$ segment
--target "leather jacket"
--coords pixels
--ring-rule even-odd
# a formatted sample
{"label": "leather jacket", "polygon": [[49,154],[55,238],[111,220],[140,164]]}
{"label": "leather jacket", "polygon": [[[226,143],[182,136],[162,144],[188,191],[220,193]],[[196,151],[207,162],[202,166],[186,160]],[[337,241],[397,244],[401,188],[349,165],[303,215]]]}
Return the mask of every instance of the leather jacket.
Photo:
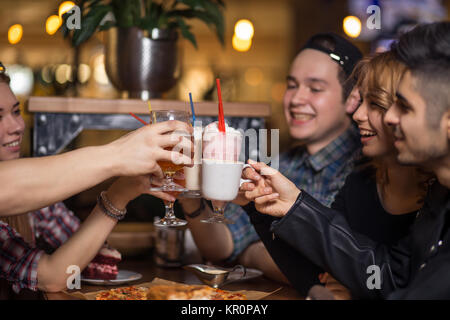
{"label": "leather jacket", "polygon": [[[250,205],[245,208],[257,231],[272,257],[294,287],[302,294],[313,281],[314,275],[324,269],[351,291],[352,297],[357,299],[402,298],[427,298],[450,299],[450,278],[446,266],[450,266],[450,235],[447,231],[450,225],[450,191],[437,182],[430,189],[423,207],[417,216],[409,235],[401,239],[397,244],[390,246],[377,243],[366,236],[352,231],[343,214],[322,205],[303,190],[288,213],[281,219],[261,215]],[[369,289],[368,280],[374,273],[367,268],[372,265],[379,266],[381,284],[380,288]]]}

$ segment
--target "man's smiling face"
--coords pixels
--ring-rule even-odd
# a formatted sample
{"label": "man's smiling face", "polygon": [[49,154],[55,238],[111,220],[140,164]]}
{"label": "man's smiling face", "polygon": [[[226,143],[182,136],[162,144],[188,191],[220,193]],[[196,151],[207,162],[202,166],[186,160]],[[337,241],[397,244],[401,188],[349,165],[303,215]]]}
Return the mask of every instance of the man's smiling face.
{"label": "man's smiling face", "polygon": [[305,49],[299,53],[293,62],[287,80],[287,88],[283,100],[285,116],[288,124],[291,136],[296,139],[307,144],[316,143],[322,143],[327,144],[337,137],[348,125],[350,121],[345,111],[345,106],[343,100],[342,87],[339,81],[338,76],[339,66],[326,53],[311,49]]}
{"label": "man's smiling face", "polygon": [[447,155],[449,151],[448,122],[448,112],[444,114],[438,126],[431,126],[427,118],[427,107],[426,102],[418,92],[416,79],[412,76],[411,72],[407,71],[402,78],[397,91],[397,100],[393,107],[390,108],[385,117],[386,124],[392,126],[395,140],[395,146],[398,151],[398,162],[405,164],[426,164],[427,162],[435,160]]}

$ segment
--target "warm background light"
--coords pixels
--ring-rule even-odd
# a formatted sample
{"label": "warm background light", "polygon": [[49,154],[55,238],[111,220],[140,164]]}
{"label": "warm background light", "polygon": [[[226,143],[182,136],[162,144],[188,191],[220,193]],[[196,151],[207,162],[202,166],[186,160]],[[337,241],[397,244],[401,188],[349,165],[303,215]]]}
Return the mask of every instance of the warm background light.
{"label": "warm background light", "polygon": [[354,16],[347,16],[343,21],[343,28],[345,33],[349,36],[353,38],[355,38],[359,36],[361,32],[361,23],[360,19]]}
{"label": "warm background light", "polygon": [[8,31],[8,40],[10,44],[17,44],[22,38],[23,33],[23,29],[22,25],[19,24],[15,24],[10,27]]}
{"label": "warm background light", "polygon": [[46,32],[50,35],[52,35],[58,30],[62,23],[62,20],[59,16],[55,15],[51,15],[53,16],[49,16],[46,21]]}
{"label": "warm background light", "polygon": [[69,11],[74,5],[75,7],[75,3],[71,1],[65,1],[60,4],[58,12],[59,13],[59,17],[62,18],[63,14]]}
{"label": "warm background light", "polygon": [[232,45],[234,49],[240,52],[246,52],[251,48],[253,35],[254,35],[254,28],[252,22],[247,19],[241,19],[236,22],[234,30],[234,34],[232,40]]}
{"label": "warm background light", "polygon": [[245,52],[249,50],[252,44],[252,40],[251,39],[247,40],[240,39],[236,34],[234,34],[232,40],[232,45],[234,49],[240,52]]}
{"label": "warm background light", "polygon": [[250,20],[244,19],[240,19],[235,25],[235,33],[237,37],[243,40],[251,40],[254,34],[254,29],[253,25]]}

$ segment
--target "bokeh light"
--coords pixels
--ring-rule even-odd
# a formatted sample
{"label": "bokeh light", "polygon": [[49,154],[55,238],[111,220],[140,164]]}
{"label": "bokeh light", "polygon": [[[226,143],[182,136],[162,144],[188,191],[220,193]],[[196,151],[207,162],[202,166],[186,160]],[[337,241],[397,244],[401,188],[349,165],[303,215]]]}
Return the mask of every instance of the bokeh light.
{"label": "bokeh light", "polygon": [[360,19],[354,16],[348,16],[344,18],[343,23],[343,28],[345,33],[350,37],[355,38],[359,36],[361,32],[362,25]]}
{"label": "bokeh light", "polygon": [[46,21],[46,31],[49,35],[53,35],[58,30],[62,23],[62,19],[59,16],[55,15],[51,15],[53,16],[49,16]]}
{"label": "bokeh light", "polygon": [[16,44],[21,41],[23,34],[23,29],[22,25],[18,24],[15,24],[11,26],[8,31],[8,40],[10,44]]}
{"label": "bokeh light", "polygon": [[65,1],[60,4],[58,12],[59,13],[59,17],[62,18],[63,14],[71,10],[75,5],[75,3],[71,1]]}
{"label": "bokeh light", "polygon": [[251,47],[252,43],[252,40],[251,39],[247,40],[240,39],[236,34],[234,34],[232,40],[232,45],[234,49],[240,52],[244,52],[248,51]]}
{"label": "bokeh light", "polygon": [[240,19],[235,25],[235,29],[234,29],[236,36],[242,40],[251,40],[254,34],[254,28],[252,22],[246,19]]}

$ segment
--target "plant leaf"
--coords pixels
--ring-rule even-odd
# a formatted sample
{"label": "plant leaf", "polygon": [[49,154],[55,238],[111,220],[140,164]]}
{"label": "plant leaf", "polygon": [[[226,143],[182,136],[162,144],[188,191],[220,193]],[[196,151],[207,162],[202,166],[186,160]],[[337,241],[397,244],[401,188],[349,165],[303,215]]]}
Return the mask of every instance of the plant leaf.
{"label": "plant leaf", "polygon": [[75,29],[73,33],[72,43],[74,46],[78,46],[92,36],[92,34],[96,31],[100,24],[106,14],[112,10],[111,6],[103,5],[99,5],[94,8],[91,8],[87,14],[81,19],[81,29]]}
{"label": "plant leaf", "polygon": [[193,44],[196,49],[198,49],[197,43],[195,37],[190,30],[190,26],[185,23],[183,19],[179,18],[176,19],[176,20],[181,32],[182,36],[188,40]]}

